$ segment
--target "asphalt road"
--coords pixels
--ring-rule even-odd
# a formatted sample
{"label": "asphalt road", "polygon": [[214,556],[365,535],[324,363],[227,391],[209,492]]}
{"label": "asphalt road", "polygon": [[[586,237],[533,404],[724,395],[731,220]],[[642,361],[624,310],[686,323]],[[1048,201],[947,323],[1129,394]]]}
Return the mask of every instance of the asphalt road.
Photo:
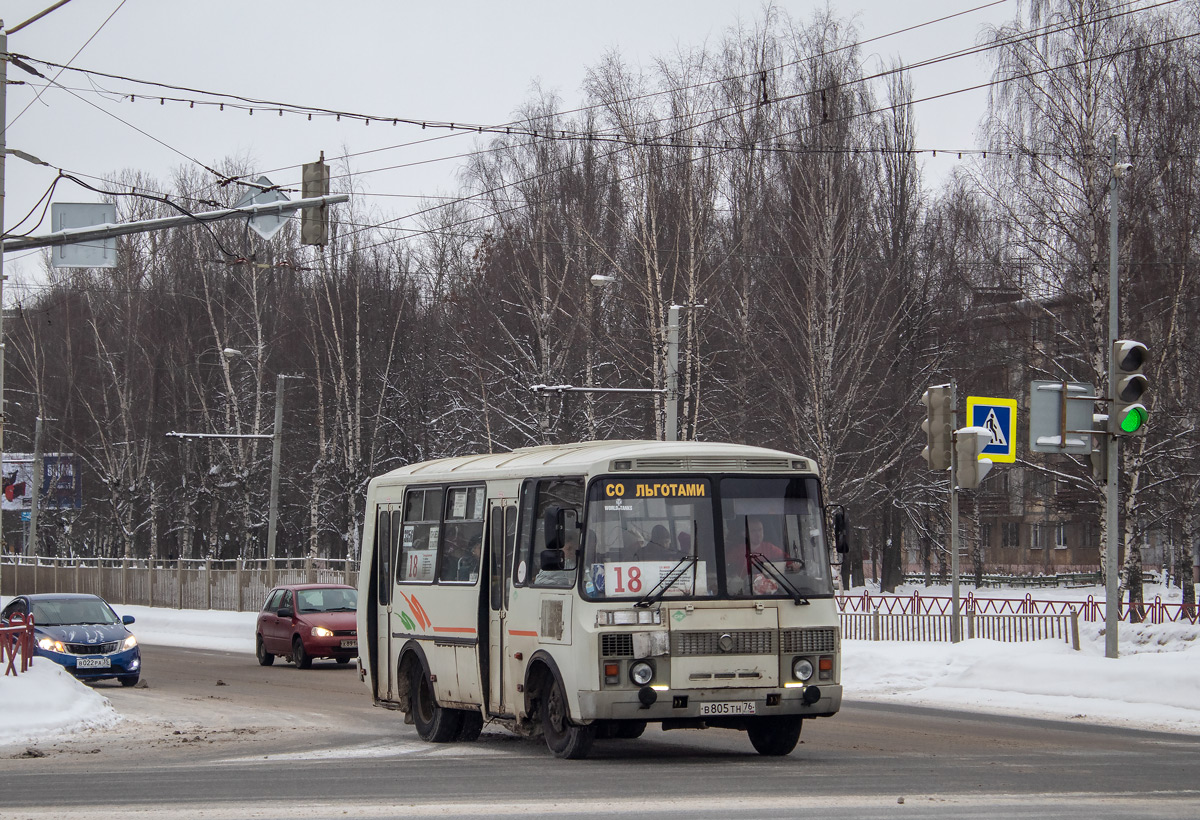
{"label": "asphalt road", "polygon": [[539,743],[488,729],[476,744],[431,745],[421,742],[399,713],[373,708],[354,668],[319,662],[303,672],[284,664],[260,668],[251,655],[143,646],[146,688],[96,685],[126,719],[119,727],[34,747],[34,757],[23,747],[0,750],[0,817],[9,818],[85,817],[90,818],[262,818],[550,816],[611,816],[618,813],[669,818],[791,817],[814,813],[833,818],[1200,818],[1200,738],[848,701],[838,716],[806,723],[800,747],[787,758],[760,758],[742,733],[724,730],[661,732],[652,726],[641,739],[600,741],[586,761],[558,761]]}

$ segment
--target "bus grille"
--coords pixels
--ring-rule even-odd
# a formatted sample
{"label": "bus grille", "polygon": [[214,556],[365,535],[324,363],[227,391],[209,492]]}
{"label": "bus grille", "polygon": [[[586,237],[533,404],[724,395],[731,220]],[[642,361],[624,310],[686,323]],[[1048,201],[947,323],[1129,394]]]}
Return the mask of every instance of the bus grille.
{"label": "bus grille", "polygon": [[[737,655],[758,655],[775,653],[774,630],[727,631],[713,631],[671,632],[671,651],[674,656]],[[729,649],[724,649],[721,644],[721,637],[729,635]]]}
{"label": "bus grille", "polygon": [[781,651],[785,653],[826,653],[836,651],[836,630],[832,628],[821,628],[819,629],[804,629],[784,631],[781,634]]}
{"label": "bus grille", "polygon": [[631,633],[601,633],[601,656],[606,657],[633,657],[633,639]]}

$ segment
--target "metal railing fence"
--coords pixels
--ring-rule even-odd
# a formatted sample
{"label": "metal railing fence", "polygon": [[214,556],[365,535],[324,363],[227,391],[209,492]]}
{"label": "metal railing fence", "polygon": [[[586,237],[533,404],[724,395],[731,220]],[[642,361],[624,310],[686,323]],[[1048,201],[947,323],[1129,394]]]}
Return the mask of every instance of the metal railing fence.
{"label": "metal railing fence", "polygon": [[[1066,614],[982,614],[973,612],[961,614],[961,634],[968,638],[985,638],[1007,643],[1055,639],[1065,640],[1077,651],[1080,647],[1078,612],[1073,610]],[[914,641],[947,642],[952,640],[952,614],[939,612],[884,613],[877,609],[870,612],[841,612],[840,619],[843,638],[876,641]]]}
{"label": "metal railing fence", "polygon": [[0,621],[0,668],[3,668],[3,676],[15,675],[25,672],[32,665],[35,654],[34,645],[34,624],[32,618],[27,619],[15,615],[10,622]]}
{"label": "metal railing fence", "polygon": [[0,595],[65,592],[95,594],[116,605],[137,605],[184,609],[204,609],[234,611],[255,611],[262,606],[269,591],[275,585],[290,583],[357,583],[357,563],[343,559],[277,559],[233,560],[71,559],[4,556],[0,561]]}
{"label": "metal railing fence", "polygon": [[[1065,615],[1076,612],[1086,622],[1104,622],[1106,613],[1106,603],[1090,595],[1081,600],[1066,601],[1036,600],[1029,592],[1022,598],[983,598],[969,592],[960,598],[961,612],[967,615]],[[904,596],[874,594],[866,591],[855,595],[839,594],[836,599],[843,613],[870,613],[878,611],[890,615],[948,615],[952,610],[952,599],[947,596],[924,596],[919,592]],[[1172,622],[1198,624],[1198,608],[1196,604],[1164,603],[1159,595],[1151,601],[1130,605],[1126,600],[1120,603],[1118,619],[1127,622],[1146,622],[1156,624]]]}

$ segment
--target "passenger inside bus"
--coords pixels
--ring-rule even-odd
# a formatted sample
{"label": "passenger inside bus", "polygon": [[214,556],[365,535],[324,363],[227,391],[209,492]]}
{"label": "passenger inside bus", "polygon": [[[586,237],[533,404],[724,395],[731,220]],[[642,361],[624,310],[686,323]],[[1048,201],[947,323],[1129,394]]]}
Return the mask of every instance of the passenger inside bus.
{"label": "passenger inside bus", "polygon": [[459,558],[457,564],[457,580],[464,581],[475,581],[478,576],[482,537],[480,533],[471,537],[466,553]]}
{"label": "passenger inside bus", "polygon": [[671,560],[677,558],[670,545],[671,539],[670,533],[666,526],[659,524],[653,527],[649,541],[645,544],[640,553],[640,560]]}
{"label": "passenger inside bus", "polygon": [[777,591],[777,585],[759,570],[753,570],[753,579],[751,585],[752,555],[756,555],[768,561],[784,561],[787,556],[783,549],[766,539],[764,521],[760,516],[736,517],[728,522],[725,541],[727,585],[730,594],[747,594],[752,591],[758,594],[769,594]]}

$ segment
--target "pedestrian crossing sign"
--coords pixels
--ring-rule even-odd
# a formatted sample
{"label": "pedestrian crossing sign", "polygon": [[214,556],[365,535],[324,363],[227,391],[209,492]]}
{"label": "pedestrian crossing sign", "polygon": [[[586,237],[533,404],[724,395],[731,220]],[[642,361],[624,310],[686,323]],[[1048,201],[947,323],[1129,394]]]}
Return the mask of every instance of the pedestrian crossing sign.
{"label": "pedestrian crossing sign", "polygon": [[967,425],[986,428],[993,434],[993,442],[982,451],[981,457],[990,459],[994,462],[1009,463],[1015,462],[1017,401],[1010,399],[967,396]]}

